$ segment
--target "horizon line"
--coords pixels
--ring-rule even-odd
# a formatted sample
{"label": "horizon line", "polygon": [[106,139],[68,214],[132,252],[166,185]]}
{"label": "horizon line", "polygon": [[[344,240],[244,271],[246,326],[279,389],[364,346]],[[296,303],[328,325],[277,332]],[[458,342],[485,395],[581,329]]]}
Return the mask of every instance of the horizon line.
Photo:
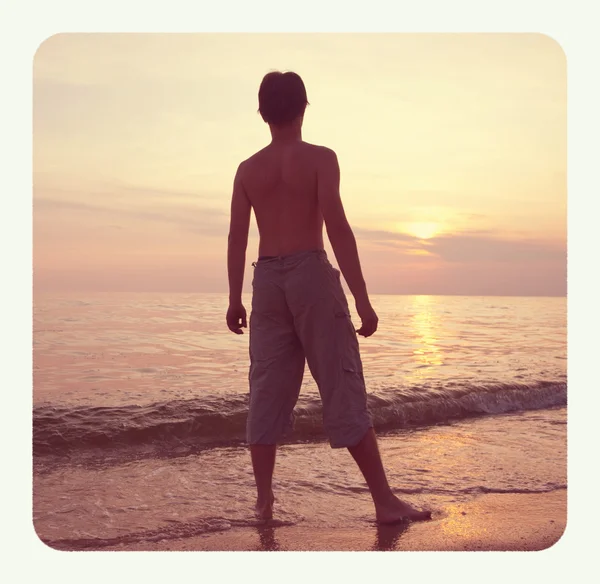
{"label": "horizon line", "polygon": [[[38,294],[54,295],[67,294],[158,294],[172,294],[176,295],[180,294],[215,295],[228,295],[229,291],[197,291],[141,290],[80,290],[62,291],[52,290],[36,291],[34,287],[32,290],[33,295]],[[389,292],[370,292],[369,296],[424,296],[447,297],[479,297],[502,298],[567,298],[569,294],[476,294],[454,293],[409,293],[405,292],[401,293]],[[253,292],[244,290],[243,295],[250,296]],[[351,293],[346,293],[346,296],[352,297]]]}

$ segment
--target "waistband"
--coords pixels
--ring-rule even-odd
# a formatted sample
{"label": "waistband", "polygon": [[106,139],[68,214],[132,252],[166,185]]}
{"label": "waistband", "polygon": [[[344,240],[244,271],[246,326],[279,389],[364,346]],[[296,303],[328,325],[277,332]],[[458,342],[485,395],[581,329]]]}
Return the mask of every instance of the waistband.
{"label": "waistband", "polygon": [[259,256],[258,261],[251,263],[255,267],[259,264],[272,263],[270,262],[289,263],[293,263],[312,255],[321,255],[326,257],[326,253],[324,249],[318,249],[316,250],[312,250],[297,252],[291,254],[276,256]]}

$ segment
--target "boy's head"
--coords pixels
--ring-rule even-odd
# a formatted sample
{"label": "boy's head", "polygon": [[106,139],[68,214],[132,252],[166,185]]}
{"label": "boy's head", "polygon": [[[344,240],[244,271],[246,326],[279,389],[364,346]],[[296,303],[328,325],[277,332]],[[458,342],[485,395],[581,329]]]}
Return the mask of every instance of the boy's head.
{"label": "boy's head", "polygon": [[284,72],[275,71],[267,74],[263,79],[260,86],[258,95],[259,99],[259,111],[264,121],[273,126],[284,126],[290,124],[298,119],[302,119],[308,102],[305,86],[300,76],[293,72]]}

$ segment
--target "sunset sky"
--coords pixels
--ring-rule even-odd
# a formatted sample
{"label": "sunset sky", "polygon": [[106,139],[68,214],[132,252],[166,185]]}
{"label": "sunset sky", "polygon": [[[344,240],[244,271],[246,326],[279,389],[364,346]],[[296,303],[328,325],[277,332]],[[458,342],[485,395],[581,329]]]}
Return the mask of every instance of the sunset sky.
{"label": "sunset sky", "polygon": [[[327,145],[337,151],[342,173],[342,198],[356,235],[367,284],[371,293],[530,295],[564,295],[566,291],[566,63],[561,48],[549,37],[533,34],[335,34],[221,34],[73,34],[50,37],[38,50],[33,66],[34,100],[34,292],[106,291],[227,292],[226,257],[229,206],[234,173],[239,162],[267,144],[271,136],[257,111],[257,89],[264,74],[273,69],[297,71],[305,80],[309,102],[302,135],[308,142]],[[253,220],[248,251],[245,290],[249,285],[259,237]]]}

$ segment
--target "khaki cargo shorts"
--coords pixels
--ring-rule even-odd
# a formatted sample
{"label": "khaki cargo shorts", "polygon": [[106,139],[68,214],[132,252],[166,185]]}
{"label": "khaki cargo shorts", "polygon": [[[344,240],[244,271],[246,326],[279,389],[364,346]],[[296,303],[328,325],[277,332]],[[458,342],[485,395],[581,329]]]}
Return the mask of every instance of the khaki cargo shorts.
{"label": "khaki cargo shorts", "polygon": [[247,425],[247,440],[249,444],[276,444],[293,426],[293,411],[299,395],[306,361],[319,389],[323,408],[323,425],[333,448],[354,446],[362,439],[372,424],[367,407],[366,392],[357,336],[349,314],[348,305],[340,280],[340,272],[331,266],[324,249],[273,258],[260,259],[254,265],[252,308],[250,318],[250,398]]}

